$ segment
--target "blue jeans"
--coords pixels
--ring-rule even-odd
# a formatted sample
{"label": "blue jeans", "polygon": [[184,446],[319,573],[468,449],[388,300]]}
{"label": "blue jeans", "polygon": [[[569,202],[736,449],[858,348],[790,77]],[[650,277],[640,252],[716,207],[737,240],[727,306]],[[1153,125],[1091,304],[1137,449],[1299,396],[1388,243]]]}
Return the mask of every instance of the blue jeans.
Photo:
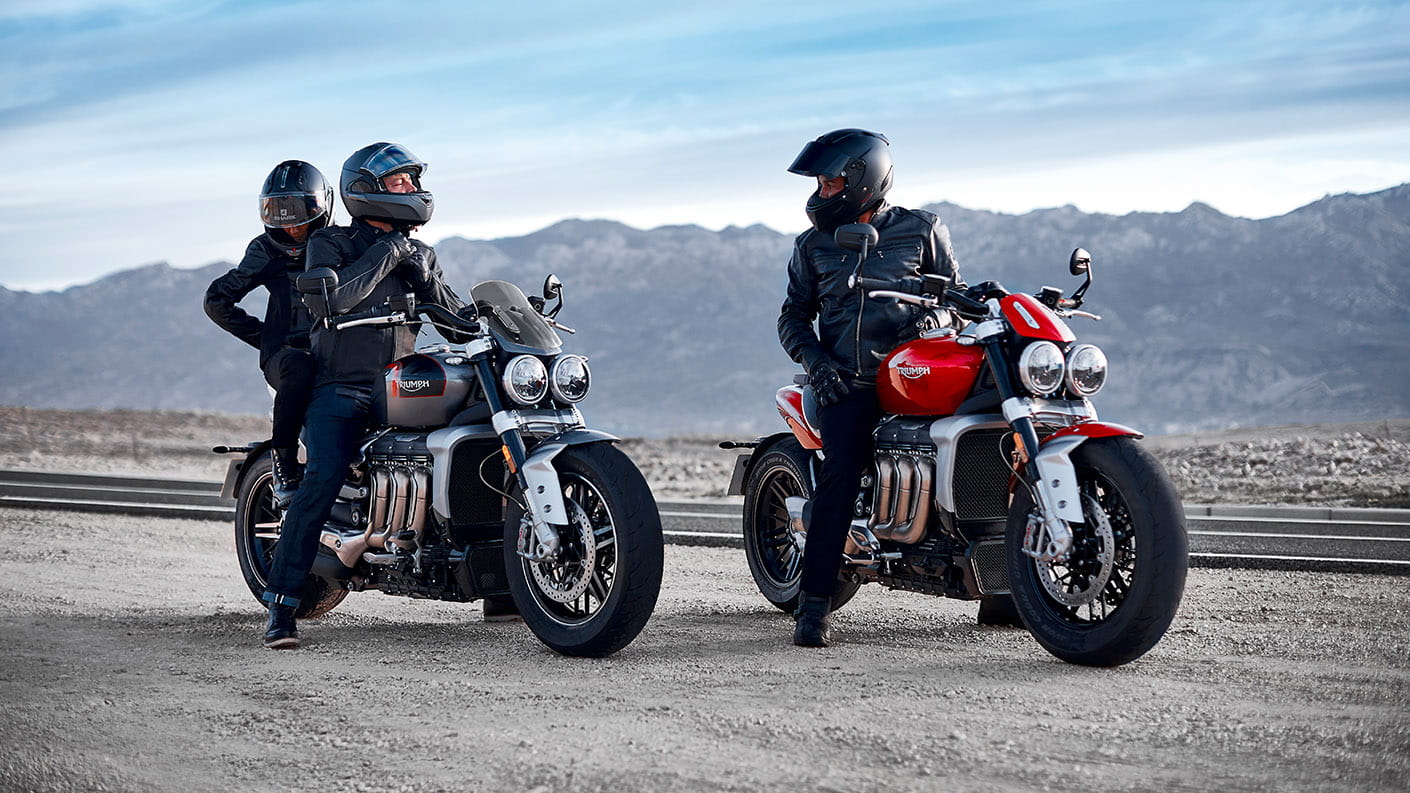
{"label": "blue jeans", "polygon": [[370,389],[344,385],[323,385],[314,389],[306,418],[304,434],[307,462],[302,482],[285,516],[263,599],[269,602],[298,607],[304,588],[304,584],[317,554],[322,529],[365,435],[371,399]]}
{"label": "blue jeans", "polygon": [[834,594],[848,530],[850,526],[862,475],[872,460],[875,428],[881,416],[876,389],[855,386],[836,404],[819,408],[819,420],[824,457],[813,497],[802,566],[801,589],[805,595],[830,596]]}

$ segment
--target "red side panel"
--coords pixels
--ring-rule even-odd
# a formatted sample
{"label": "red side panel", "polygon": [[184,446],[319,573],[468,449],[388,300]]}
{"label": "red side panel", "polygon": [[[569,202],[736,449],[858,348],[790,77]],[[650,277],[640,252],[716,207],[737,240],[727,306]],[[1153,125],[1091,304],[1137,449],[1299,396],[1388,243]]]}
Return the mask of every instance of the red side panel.
{"label": "red side panel", "polygon": [[1000,303],[1003,314],[1018,335],[1027,338],[1042,339],[1060,343],[1074,341],[1077,337],[1062,320],[1033,296],[1019,293],[1002,298]]}
{"label": "red side panel", "polygon": [[820,432],[809,424],[803,410],[803,393],[801,387],[794,385],[781,388],[776,392],[776,404],[779,412],[803,448],[811,450],[822,449]]}
{"label": "red side panel", "polygon": [[1097,421],[1080,423],[1058,430],[1043,441],[1046,442],[1065,436],[1078,435],[1094,439],[1098,438],[1124,436],[1143,438],[1144,434],[1132,428],[1113,423]]}
{"label": "red side panel", "polygon": [[982,348],[961,346],[952,337],[944,338],[918,339],[905,343],[892,352],[880,366],[877,374],[879,403],[885,412],[902,415],[951,415],[970,393],[984,364]]}

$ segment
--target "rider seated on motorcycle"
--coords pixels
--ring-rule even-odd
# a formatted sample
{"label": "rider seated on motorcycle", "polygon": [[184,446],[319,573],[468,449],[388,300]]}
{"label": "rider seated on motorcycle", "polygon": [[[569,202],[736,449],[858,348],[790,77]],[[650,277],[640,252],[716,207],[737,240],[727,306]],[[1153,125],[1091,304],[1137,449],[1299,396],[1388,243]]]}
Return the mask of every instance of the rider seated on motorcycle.
{"label": "rider seated on motorcycle", "polygon": [[[286,513],[263,599],[269,604],[269,617],[264,644],[276,650],[300,646],[295,617],[318,548],[320,532],[364,437],[374,387],[386,366],[415,348],[416,326],[403,325],[360,326],[340,331],[315,321],[310,342],[318,367],[307,417],[306,443],[308,460],[303,482]],[[305,295],[316,303],[314,313],[320,318],[379,307],[390,297],[413,292],[418,302],[436,303],[454,311],[464,304],[445,284],[432,247],[407,236],[432,218],[433,196],[420,184],[427,165],[400,144],[374,143],[355,152],[343,165],[339,191],[352,224],[325,228],[312,235],[308,245],[307,268],[328,267],[338,272],[340,282],[327,290],[327,305],[321,305],[322,296]],[[495,617],[487,601],[486,618]]]}
{"label": "rider seated on motorcycle", "polygon": [[[794,645],[820,647],[830,644],[829,617],[847,532],[863,472],[872,457],[873,431],[881,415],[876,389],[877,365],[895,346],[918,335],[924,311],[907,303],[868,299],[865,290],[848,286],[851,275],[890,280],[932,274],[958,279],[958,268],[946,226],[932,213],[887,205],[884,198],[892,184],[892,160],[885,136],[860,129],[840,129],[808,142],[788,170],[817,180],[817,189],[807,201],[806,210],[813,227],[796,238],[788,270],[787,291],[778,323],[779,339],[790,358],[803,364],[817,403],[824,458],[814,494],[806,540]],[[832,234],[839,226],[855,222],[871,223],[880,236],[865,261],[836,245]]]}
{"label": "rider seated on motorcycle", "polygon": [[[293,279],[304,270],[305,249],[311,234],[329,224],[333,209],[333,190],[319,170],[305,161],[289,160],[278,164],[266,178],[258,200],[265,231],[249,243],[240,265],[211,282],[204,299],[205,312],[219,326],[260,351],[260,367],[269,385],[275,389],[271,442],[276,499],[281,507],[287,507],[301,479],[297,445],[312,391],[315,365],[309,349],[310,315],[294,289]],[[263,323],[240,308],[238,302],[259,286],[269,292]]]}

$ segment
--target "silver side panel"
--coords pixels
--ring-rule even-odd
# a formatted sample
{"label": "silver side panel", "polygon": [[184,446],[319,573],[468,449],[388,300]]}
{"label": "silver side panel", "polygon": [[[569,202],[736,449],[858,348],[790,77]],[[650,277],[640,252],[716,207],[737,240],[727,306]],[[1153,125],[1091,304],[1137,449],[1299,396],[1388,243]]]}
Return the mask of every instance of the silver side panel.
{"label": "silver side panel", "polygon": [[956,503],[954,491],[954,472],[957,444],[960,437],[970,430],[1009,427],[1008,423],[1002,414],[974,414],[940,419],[932,423],[930,430],[931,439],[936,448],[936,473],[934,487],[936,503],[940,509],[953,514],[956,510]]}
{"label": "silver side panel", "polygon": [[430,433],[427,437],[427,447],[433,458],[431,506],[437,517],[444,521],[449,520],[448,490],[454,449],[460,443],[471,440],[499,439],[491,423],[482,423],[443,428]]}

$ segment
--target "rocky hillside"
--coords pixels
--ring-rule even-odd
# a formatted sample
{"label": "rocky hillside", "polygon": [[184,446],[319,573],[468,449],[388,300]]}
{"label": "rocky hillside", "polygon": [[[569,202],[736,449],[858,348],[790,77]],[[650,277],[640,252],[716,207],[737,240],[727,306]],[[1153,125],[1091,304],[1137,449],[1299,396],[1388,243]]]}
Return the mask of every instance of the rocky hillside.
{"label": "rocky hillside", "polygon": [[[1079,282],[1066,273],[1067,255],[1078,244],[1094,253],[1095,279],[1087,304],[1103,321],[1072,320],[1079,337],[1103,345],[1112,363],[1112,381],[1097,401],[1103,416],[1161,434],[1205,428],[1410,417],[1410,184],[1372,194],[1328,197],[1283,216],[1259,220],[1228,217],[1197,203],[1178,213],[1089,214],[1067,207],[1007,216],[944,204],[932,206],[950,226],[964,275],[970,281],[993,279],[1030,292],[1047,283],[1072,291]],[[792,238],[760,226],[709,231],[692,225],[639,230],[608,221],[565,221],[528,236],[487,241],[445,239],[436,246],[450,282],[463,293],[477,280],[502,277],[534,291],[550,271],[565,281],[567,302],[561,320],[581,330],[565,346],[590,356],[597,384],[583,409],[593,423],[620,433],[659,437],[684,433],[747,435],[776,430],[772,392],[796,370],[777,346],[775,325]],[[33,294],[0,289],[0,365],[17,375],[0,380],[0,404],[72,408],[194,409],[262,413],[269,404],[253,350],[226,336],[206,319],[199,304],[206,285],[229,266],[216,264],[194,271],[159,265],[123,271],[62,292]]]}

